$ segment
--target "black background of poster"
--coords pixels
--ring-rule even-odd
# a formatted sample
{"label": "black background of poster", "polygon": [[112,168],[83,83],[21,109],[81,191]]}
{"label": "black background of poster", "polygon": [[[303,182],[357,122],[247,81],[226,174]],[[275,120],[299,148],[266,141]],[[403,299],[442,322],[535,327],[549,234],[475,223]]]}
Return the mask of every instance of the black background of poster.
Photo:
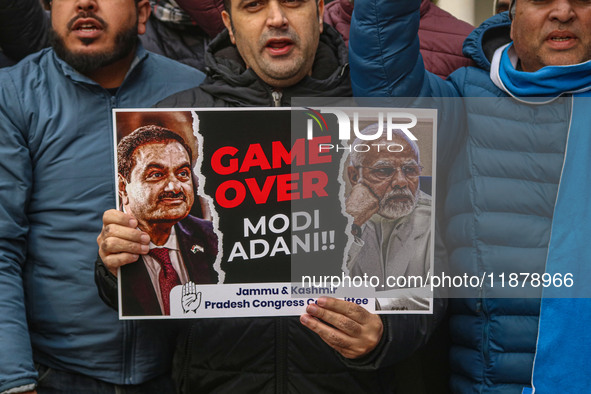
{"label": "black background of poster", "polygon": [[[253,144],[261,144],[268,160],[272,161],[271,145],[273,141],[280,141],[289,152],[296,138],[306,138],[306,112],[297,111],[295,124],[303,126],[297,130],[292,130],[292,110],[272,110],[256,111],[238,110],[233,111],[198,111],[199,121],[199,132],[203,138],[201,175],[205,176],[204,192],[214,200],[214,207],[219,219],[218,228],[222,235],[223,243],[220,249],[223,253],[221,267],[225,274],[224,283],[254,283],[299,281],[298,277],[292,278],[292,272],[301,275],[340,275],[347,238],[346,232],[347,220],[341,213],[339,173],[340,167],[340,154],[334,154],[330,163],[298,166],[284,164],[281,168],[264,170],[255,166],[244,172],[238,172],[228,175],[221,175],[212,170],[211,159],[213,153],[221,147],[232,146],[239,150],[232,158],[238,158],[240,166],[249,146]],[[334,249],[325,244],[326,249],[308,253],[286,254],[281,252],[272,257],[244,260],[238,257],[229,263],[228,259],[236,242],[240,242],[249,254],[249,240],[254,239],[265,239],[273,247],[278,236],[283,236],[288,248],[292,249],[292,233],[289,229],[277,235],[268,230],[265,236],[258,234],[244,238],[244,219],[248,218],[255,225],[263,215],[269,220],[273,215],[281,213],[291,218],[291,211],[305,211],[312,214],[315,209],[320,211],[320,228],[297,232],[301,234],[319,232],[318,238],[322,239],[320,231],[334,231]],[[216,191],[220,184],[231,179],[243,182],[247,178],[255,178],[260,189],[268,176],[300,172],[299,186],[301,183],[301,173],[306,171],[324,171],[328,177],[327,197],[318,197],[288,201],[277,201],[277,186],[274,182],[266,204],[256,204],[248,189],[244,201],[235,208],[223,208],[215,199]],[[230,157],[225,156],[223,163],[227,165]],[[336,122],[328,129],[337,130]],[[301,187],[294,191],[301,192]]]}

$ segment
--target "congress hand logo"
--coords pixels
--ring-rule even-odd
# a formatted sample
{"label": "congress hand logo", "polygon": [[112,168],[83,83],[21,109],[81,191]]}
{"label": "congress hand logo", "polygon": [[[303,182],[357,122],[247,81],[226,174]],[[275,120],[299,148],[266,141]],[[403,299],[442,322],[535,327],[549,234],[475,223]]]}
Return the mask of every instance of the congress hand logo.
{"label": "congress hand logo", "polygon": [[191,312],[195,313],[195,314],[201,303],[202,293],[197,291],[196,286],[193,282],[188,282],[182,286],[182,294],[181,301],[184,314]]}

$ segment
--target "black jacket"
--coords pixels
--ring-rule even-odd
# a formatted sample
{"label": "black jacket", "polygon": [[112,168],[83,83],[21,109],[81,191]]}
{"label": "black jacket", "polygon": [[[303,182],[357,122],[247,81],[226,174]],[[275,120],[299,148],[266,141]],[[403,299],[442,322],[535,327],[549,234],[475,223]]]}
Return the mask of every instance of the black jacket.
{"label": "black jacket", "polygon": [[5,0],[0,2],[0,67],[14,64],[26,56],[43,48],[48,45],[49,30],[50,22],[47,14],[43,9],[39,0]]}
{"label": "black jacket", "polygon": [[145,34],[138,36],[145,49],[178,61],[195,68],[204,71],[204,53],[211,39],[205,32],[197,26],[182,26],[169,23],[158,20],[154,15],[151,15],[147,24]]}
{"label": "black jacket", "polygon": [[157,107],[183,108],[192,107],[245,107],[290,106],[292,97],[352,97],[347,59],[348,51],[339,34],[332,28],[325,24],[324,32],[320,37],[320,41],[313,66],[312,75],[304,78],[298,83],[279,92],[281,97],[277,103],[273,96],[274,90],[257,76],[251,69],[247,69],[235,46],[231,44],[227,30],[219,34],[211,43],[204,55],[207,78],[199,87],[180,92],[160,102]]}
{"label": "black jacket", "polygon": [[[441,317],[439,304],[434,315],[397,315],[383,316],[384,332],[381,342],[370,354],[360,359],[350,360],[343,357],[327,345],[315,334],[302,325],[297,317],[205,319],[189,322],[180,336],[173,370],[181,393],[394,393],[394,363],[405,358],[425,342]],[[259,79],[252,71],[246,69],[236,49],[230,42],[227,31],[215,38],[206,54],[206,70],[209,76],[199,87],[178,93],[159,103],[159,107],[258,106],[273,106],[272,88]],[[291,97],[308,97],[312,96],[343,97],[351,95],[346,46],[335,30],[325,25],[316,57],[312,74],[293,86],[282,90],[281,105],[289,105]],[[111,292],[111,305],[116,305],[116,293]],[[105,298],[105,285],[99,290]],[[107,275],[106,269],[102,268],[98,272]],[[98,275],[97,282],[105,281]]]}

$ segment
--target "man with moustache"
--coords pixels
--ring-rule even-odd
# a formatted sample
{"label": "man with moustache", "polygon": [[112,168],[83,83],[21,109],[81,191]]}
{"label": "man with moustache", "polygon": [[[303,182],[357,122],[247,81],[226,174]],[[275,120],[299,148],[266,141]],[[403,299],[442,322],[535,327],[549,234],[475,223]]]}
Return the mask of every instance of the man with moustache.
{"label": "man with moustache", "polygon": [[97,297],[93,282],[93,264],[97,255],[96,237],[104,210],[115,206],[113,155],[112,108],[149,106],[169,95],[200,83],[204,76],[198,71],[145,51],[138,42],[138,34],[144,33],[150,9],[148,0],[54,0],[51,8],[52,46],[30,56],[15,66],[0,71],[0,133],[3,139],[0,150],[0,292],[3,296],[0,300],[0,393],[55,393],[77,392],[92,393],[127,392],[160,393],[173,391],[169,375],[171,327],[145,322],[120,322],[116,313],[104,305]]}
{"label": "man with moustache", "polygon": [[[355,239],[349,251],[349,263],[350,275],[361,276],[365,274],[380,277],[380,283],[386,283],[387,277],[421,277],[425,280],[431,268],[430,256],[431,224],[431,197],[419,189],[419,178],[421,171],[418,146],[400,130],[393,130],[391,142],[387,140],[385,135],[375,143],[395,144],[399,151],[391,152],[384,148],[379,150],[373,144],[371,150],[364,152],[352,151],[350,158],[350,165],[347,170],[348,177],[353,187],[346,201],[346,210],[354,219],[352,229]],[[417,299],[396,300],[379,299],[379,305],[381,309],[403,308],[407,309],[426,308],[425,301]],[[379,127],[375,123],[361,132],[374,135]],[[353,146],[363,141],[355,139]]]}
{"label": "man with moustache", "polygon": [[[586,235],[591,232],[589,202],[591,155],[589,98],[591,93],[591,2],[578,0],[511,0],[509,12],[496,15],[481,24],[464,42],[464,53],[475,61],[476,66],[456,70],[445,82],[425,71],[418,49],[419,0],[357,0],[351,28],[350,53],[353,85],[358,96],[430,97],[438,110],[438,194],[441,198],[444,230],[449,257],[449,275],[474,277],[519,275],[525,278],[510,292],[497,281],[484,282],[467,298],[451,297],[450,302],[450,329],[452,344],[450,351],[451,391],[459,393],[559,393],[589,392],[591,377],[589,373],[591,306],[589,290],[591,245]],[[560,278],[571,273],[577,278],[567,286],[549,285],[536,287],[529,278],[543,277]]]}
{"label": "man with moustache", "polygon": [[[293,317],[209,319],[194,322],[181,333],[175,369],[179,392],[272,392],[285,393],[309,391],[317,393],[356,392],[390,392],[394,391],[393,364],[410,354],[425,342],[439,321],[441,308],[431,315],[380,318],[357,305],[343,300],[322,297],[298,319]],[[216,107],[289,106],[293,97],[343,97],[351,95],[346,47],[337,31],[322,23],[324,4],[322,0],[300,0],[294,1],[272,0],[250,2],[234,0],[227,0],[222,16],[227,29],[213,40],[206,55],[208,78],[199,87],[176,94],[160,103],[162,107]],[[147,240],[142,239],[142,232],[129,225],[131,215],[111,210],[105,213],[103,230],[99,237],[99,252],[106,267],[97,267],[97,283],[105,301],[113,306],[117,305],[116,281],[111,273],[120,266],[137,263],[137,256],[146,254]]]}
{"label": "man with moustache", "polygon": [[337,31],[322,22],[324,2],[315,0],[246,2],[226,0],[222,17],[226,29],[211,42],[205,54],[205,60],[208,76],[202,85],[176,94],[159,103],[159,107],[215,107],[290,106],[292,97],[348,97],[352,95],[348,72],[347,49]]}
{"label": "man with moustache", "polygon": [[118,172],[120,201],[124,211],[133,215],[138,220],[138,228],[150,236],[149,253],[141,257],[141,263],[122,266],[122,316],[170,315],[170,292],[174,286],[183,285],[190,281],[197,284],[217,284],[217,275],[212,267],[217,253],[217,237],[213,231],[212,222],[188,215],[195,199],[191,171],[191,149],[180,135],[158,126],[151,125],[138,128],[118,143]]}
{"label": "man with moustache", "polygon": [[[208,44],[211,40],[223,27],[218,8],[222,8],[222,0],[203,0],[199,1],[191,0],[185,3],[177,2],[173,0],[150,0],[152,11],[146,25],[146,32],[138,38],[145,48],[151,52],[159,54],[196,68],[202,71],[204,67],[203,60],[203,55]],[[50,0],[5,0],[0,3],[0,67],[14,64],[24,57],[50,45],[49,38],[49,30],[50,18],[43,8],[50,9]]]}

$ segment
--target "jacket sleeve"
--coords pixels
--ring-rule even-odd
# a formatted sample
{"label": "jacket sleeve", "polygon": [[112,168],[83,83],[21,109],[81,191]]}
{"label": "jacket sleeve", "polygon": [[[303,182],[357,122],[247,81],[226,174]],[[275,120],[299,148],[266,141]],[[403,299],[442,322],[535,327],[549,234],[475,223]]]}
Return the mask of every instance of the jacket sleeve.
{"label": "jacket sleeve", "polygon": [[32,350],[28,330],[23,283],[22,279],[27,261],[27,239],[29,228],[27,212],[32,186],[32,164],[27,142],[28,127],[21,110],[20,96],[8,72],[0,72],[0,133],[2,140],[0,148],[0,317],[0,393],[12,388],[35,383],[37,376],[32,357]]}
{"label": "jacket sleeve", "polygon": [[176,0],[177,4],[192,17],[196,24],[212,38],[225,29],[221,16],[221,13],[224,9],[224,4],[222,0]]}
{"label": "jacket sleeve", "polygon": [[100,297],[106,305],[117,311],[118,309],[118,283],[117,278],[105,266],[100,257],[97,257],[95,264],[95,274],[94,272],[95,282]]}
{"label": "jacket sleeve", "polygon": [[6,55],[16,61],[21,59],[28,55],[44,48],[49,45],[49,27],[50,23],[48,13],[43,9],[39,0],[5,0],[0,2],[0,46]]}
{"label": "jacket sleeve", "polygon": [[459,95],[453,85],[446,83],[438,77],[426,71],[420,53],[420,47],[418,34],[420,14],[420,0],[356,0],[351,26],[349,48],[349,57],[351,69],[351,78],[354,95],[358,97],[454,97]]}

